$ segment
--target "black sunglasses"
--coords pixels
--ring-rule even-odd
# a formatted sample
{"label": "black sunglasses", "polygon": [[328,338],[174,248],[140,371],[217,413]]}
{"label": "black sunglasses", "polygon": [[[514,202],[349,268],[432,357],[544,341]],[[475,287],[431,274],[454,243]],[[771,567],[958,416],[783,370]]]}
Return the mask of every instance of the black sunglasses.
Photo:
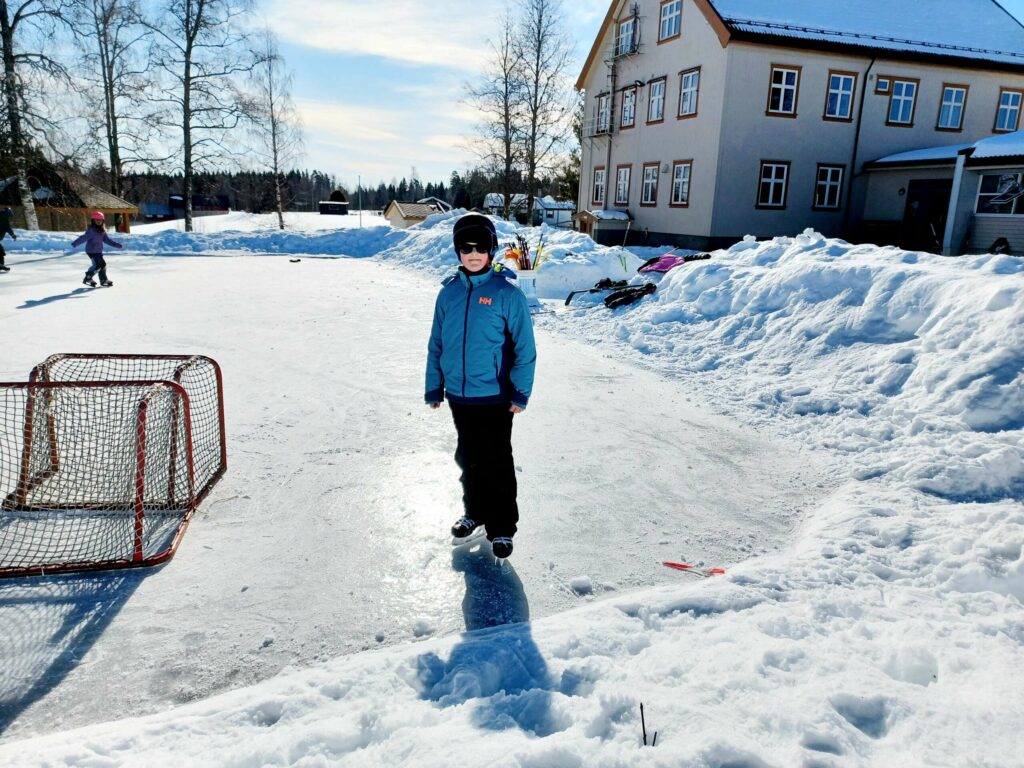
{"label": "black sunglasses", "polygon": [[460,255],[467,255],[475,251],[479,253],[489,255],[490,251],[485,246],[475,243],[462,243],[456,247]]}

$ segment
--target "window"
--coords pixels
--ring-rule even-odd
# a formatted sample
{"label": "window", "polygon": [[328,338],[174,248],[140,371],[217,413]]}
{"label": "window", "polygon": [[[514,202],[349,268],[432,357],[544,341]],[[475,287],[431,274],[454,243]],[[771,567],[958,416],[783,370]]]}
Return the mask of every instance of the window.
{"label": "window", "polygon": [[994,131],[999,132],[1011,132],[1017,130],[1021,108],[1022,92],[1013,90],[1001,89]]}
{"label": "window", "polygon": [[648,123],[654,123],[663,121],[664,117],[665,91],[666,79],[662,78],[649,83]]}
{"label": "window", "polygon": [[761,165],[758,190],[757,208],[784,208],[786,204],[788,181],[788,173],[790,165],[789,161],[762,161]]}
{"label": "window", "polygon": [[1021,185],[1021,175],[1014,173],[984,174],[981,178],[976,206],[976,213],[983,214],[1024,214],[1024,189]]}
{"label": "window", "polygon": [[836,71],[830,71],[828,79],[828,89],[824,115],[824,119],[848,121],[852,120],[852,107],[857,76],[856,73]]}
{"label": "window", "polygon": [[643,166],[642,189],[641,206],[656,206],[657,202],[658,177],[659,171],[659,163],[645,163]]}
{"label": "window", "polygon": [[670,202],[670,206],[684,207],[689,205],[689,195],[692,164],[692,160],[682,160],[673,162],[672,191]]}
{"label": "window", "polygon": [[637,88],[633,87],[622,91],[621,119],[620,124],[622,128],[632,128],[635,124],[636,102],[637,92]]}
{"label": "window", "polygon": [[605,170],[602,166],[594,169],[593,177],[592,202],[596,204],[603,204],[605,200]]}
{"label": "window", "polygon": [[635,53],[637,49],[636,41],[637,17],[631,17],[619,23],[617,33],[615,47],[615,56],[622,56]]}
{"label": "window", "polygon": [[772,66],[768,103],[767,114],[778,116],[796,116],[800,67],[788,67]]}
{"label": "window", "polygon": [[876,82],[875,92],[881,94],[889,93],[890,87],[890,79],[886,77],[879,77]]}
{"label": "window", "polygon": [[659,42],[664,41],[679,36],[681,25],[681,0],[663,0],[661,4],[660,15]]}
{"label": "window", "polygon": [[610,94],[602,94],[597,97],[597,131],[600,133],[607,133],[610,129]]}
{"label": "window", "polygon": [[917,80],[897,80],[892,80],[888,114],[887,125],[904,126],[912,126],[913,122],[918,82]]}
{"label": "window", "polygon": [[554,217],[554,213],[555,213],[553,209],[546,209],[545,212],[545,218],[549,219],[553,219]]}
{"label": "window", "polygon": [[818,165],[813,208],[824,210],[835,210],[840,208],[843,175],[845,166],[823,165]]}
{"label": "window", "polygon": [[631,165],[617,166],[616,179],[615,204],[622,206],[628,205]]}
{"label": "window", "polygon": [[700,68],[696,68],[682,73],[680,77],[681,81],[678,117],[682,118],[696,116],[698,109],[699,83],[700,81]]}
{"label": "window", "polygon": [[961,130],[967,94],[967,86],[944,84],[942,94],[936,128],[940,130],[946,130],[957,131]]}

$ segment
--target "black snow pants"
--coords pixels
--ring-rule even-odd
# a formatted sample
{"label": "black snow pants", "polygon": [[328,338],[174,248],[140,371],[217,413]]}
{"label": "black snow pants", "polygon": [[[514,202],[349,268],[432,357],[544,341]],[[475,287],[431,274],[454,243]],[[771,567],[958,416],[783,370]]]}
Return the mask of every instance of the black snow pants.
{"label": "black snow pants", "polygon": [[462,471],[461,478],[465,515],[484,525],[489,539],[505,536],[512,537],[516,533],[518,520],[517,487],[511,442],[513,416],[508,403],[468,405],[449,403],[458,435],[455,461]]}
{"label": "black snow pants", "polygon": [[91,260],[91,266],[86,272],[86,277],[91,278],[98,270],[100,281],[103,282],[107,282],[106,263],[102,254],[87,254]]}

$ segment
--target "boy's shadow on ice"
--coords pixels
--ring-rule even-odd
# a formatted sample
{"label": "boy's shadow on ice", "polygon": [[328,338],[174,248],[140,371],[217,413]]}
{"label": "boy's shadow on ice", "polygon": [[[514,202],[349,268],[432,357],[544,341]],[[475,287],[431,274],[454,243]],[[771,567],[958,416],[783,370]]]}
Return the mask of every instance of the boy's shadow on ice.
{"label": "boy's shadow on ice", "polygon": [[446,707],[464,703],[471,699],[480,699],[473,713],[473,721],[479,727],[496,731],[516,727],[540,736],[550,735],[568,726],[557,723],[550,707],[552,682],[545,662],[531,636],[528,604],[521,580],[509,562],[500,567],[495,562],[486,541],[482,546],[453,549],[453,568],[464,573],[466,584],[463,610],[467,631],[445,662],[432,651],[417,659],[417,672],[422,688],[421,697]]}
{"label": "boy's shadow on ice", "polygon": [[92,291],[91,288],[82,287],[63,294],[54,295],[36,300],[26,299],[17,309],[33,308],[64,299],[74,298],[78,298]]}

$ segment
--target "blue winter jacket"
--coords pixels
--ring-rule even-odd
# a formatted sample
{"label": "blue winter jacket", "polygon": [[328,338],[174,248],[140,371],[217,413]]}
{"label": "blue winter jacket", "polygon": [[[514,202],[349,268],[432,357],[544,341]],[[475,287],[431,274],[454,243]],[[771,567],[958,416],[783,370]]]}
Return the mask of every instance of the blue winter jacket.
{"label": "blue winter jacket", "polygon": [[499,403],[510,402],[525,409],[532,390],[536,357],[531,315],[524,294],[501,274],[491,270],[471,277],[461,269],[456,275],[445,280],[436,300],[433,324],[428,345],[425,396],[426,403],[439,403],[446,398],[456,404]]}

